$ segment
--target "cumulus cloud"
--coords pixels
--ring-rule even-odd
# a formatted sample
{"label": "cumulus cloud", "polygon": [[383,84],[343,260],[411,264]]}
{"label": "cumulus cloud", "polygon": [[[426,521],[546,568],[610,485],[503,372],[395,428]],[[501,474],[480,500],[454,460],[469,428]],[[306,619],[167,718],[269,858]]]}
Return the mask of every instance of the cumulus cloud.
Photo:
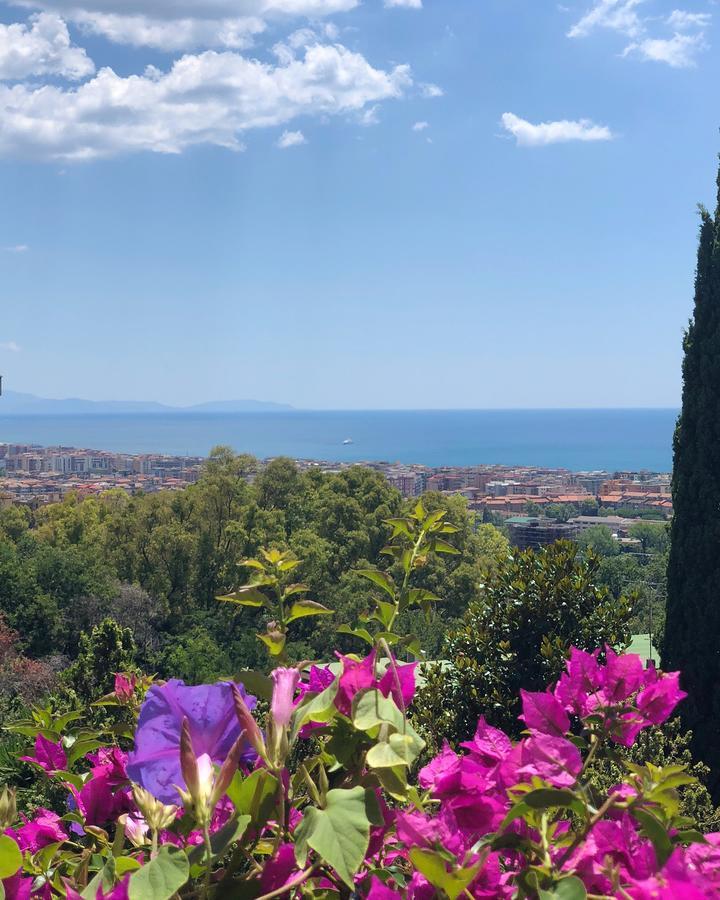
{"label": "cumulus cloud", "polygon": [[302,131],[291,131],[285,130],[277,142],[277,147],[281,149],[287,149],[293,147],[302,145],[308,143]]}
{"label": "cumulus cloud", "polygon": [[46,159],[87,159],[143,150],[175,154],[192,145],[211,144],[235,150],[242,149],[241,134],[251,129],[282,125],[301,115],[327,116],[350,113],[360,114],[382,101],[400,97],[412,83],[409,67],[400,65],[388,71],[374,68],[365,57],[342,46],[316,45],[307,48],[303,57],[274,66],[230,52],[207,51],[182,57],[166,72],[150,67],[143,76],[120,77],[110,68],[102,68],[94,78],[71,90],[48,84],[38,89],[30,85],[0,85],[0,155]]}
{"label": "cumulus cloud", "polygon": [[0,350],[5,351],[17,353],[20,352],[21,348],[15,341],[2,341],[0,344]]}
{"label": "cumulus cloud", "polygon": [[431,83],[422,83],[418,86],[422,97],[430,99],[444,96],[444,92],[442,88],[435,84]]}
{"label": "cumulus cloud", "polygon": [[636,9],[647,0],[599,0],[569,29],[568,36],[573,38],[584,37],[592,33],[596,28],[604,28],[618,31],[630,37],[640,34],[644,29],[642,20]]}
{"label": "cumulus cloud", "polygon": [[0,24],[0,79],[13,80],[42,75],[56,75],[73,80],[81,79],[93,73],[96,67],[83,49],[72,44],[66,24],[60,16],[52,13],[40,13],[31,16],[27,24],[20,23]]}
{"label": "cumulus cloud", "polygon": [[90,32],[100,34],[115,42],[154,47],[164,50],[190,49],[210,47],[243,48],[249,45],[253,35],[263,30],[268,20],[282,20],[292,17],[322,17],[351,10],[359,5],[360,0],[17,0],[18,5],[52,11]]}
{"label": "cumulus cloud", "polygon": [[412,130],[416,132],[420,132],[425,130],[430,127],[428,121],[418,121],[413,124]]}
{"label": "cumulus cloud", "polygon": [[[616,31],[631,39],[622,52],[622,57],[635,56],[643,60],[661,62],[675,68],[684,68],[696,65],[696,55],[706,47],[704,30],[712,20],[710,13],[700,13],[676,9],[663,19],[649,14],[640,14],[644,10],[650,10],[647,6],[648,0],[596,0],[595,4],[567,31],[570,38],[584,38],[600,27]],[[674,31],[671,36],[659,35],[653,32],[663,28]]]}
{"label": "cumulus cloud", "polygon": [[583,119],[574,121],[564,120],[534,124],[510,112],[502,114],[501,123],[504,129],[515,137],[517,144],[521,146],[543,146],[551,144],[575,141],[587,142],[612,140],[613,134],[607,126],[598,125],[587,119]]}
{"label": "cumulus cloud", "polygon": [[694,13],[683,10],[673,10],[665,22],[669,27],[679,31],[683,31],[697,28],[701,29],[706,27],[710,24],[712,17],[710,13]]}
{"label": "cumulus cloud", "polygon": [[648,38],[639,42],[633,43],[626,47],[623,55],[637,55],[644,61],[662,62],[674,68],[689,68],[697,65],[696,58],[699,53],[706,48],[704,33],[690,34],[676,33],[671,39],[654,39]]}
{"label": "cumulus cloud", "polygon": [[391,8],[395,7],[400,9],[400,7],[418,9],[422,8],[422,0],[384,0],[385,7]]}

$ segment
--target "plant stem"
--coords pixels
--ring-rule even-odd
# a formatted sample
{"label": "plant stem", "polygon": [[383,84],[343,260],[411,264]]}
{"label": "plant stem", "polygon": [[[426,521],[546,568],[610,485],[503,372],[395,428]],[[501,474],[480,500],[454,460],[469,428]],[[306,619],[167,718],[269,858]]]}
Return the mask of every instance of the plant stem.
{"label": "plant stem", "polygon": [[256,900],[271,900],[284,894],[290,892],[303,883],[312,875],[316,868],[316,865],[313,865],[279,888],[273,891],[260,896]]}

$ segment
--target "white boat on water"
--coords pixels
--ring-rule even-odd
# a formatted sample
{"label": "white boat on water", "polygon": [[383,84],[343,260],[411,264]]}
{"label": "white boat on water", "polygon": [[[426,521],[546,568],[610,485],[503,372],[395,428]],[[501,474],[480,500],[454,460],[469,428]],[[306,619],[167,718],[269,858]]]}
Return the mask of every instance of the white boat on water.
{"label": "white boat on water", "polygon": [[342,441],[343,445],[348,445],[353,444],[353,440],[350,438],[346,438],[346,439]]}

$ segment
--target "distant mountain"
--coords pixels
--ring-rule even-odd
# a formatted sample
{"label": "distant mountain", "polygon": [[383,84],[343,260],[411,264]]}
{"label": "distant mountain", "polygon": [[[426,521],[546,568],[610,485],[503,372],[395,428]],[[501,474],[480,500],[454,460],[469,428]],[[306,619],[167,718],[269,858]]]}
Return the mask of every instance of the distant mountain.
{"label": "distant mountain", "polygon": [[84,414],[175,413],[184,413],[223,412],[227,413],[248,412],[273,412],[288,411],[294,409],[290,405],[256,400],[212,401],[185,407],[171,406],[152,401],[94,401],[74,398],[62,399],[43,398],[30,394],[6,390],[0,398],[0,414],[33,415]]}

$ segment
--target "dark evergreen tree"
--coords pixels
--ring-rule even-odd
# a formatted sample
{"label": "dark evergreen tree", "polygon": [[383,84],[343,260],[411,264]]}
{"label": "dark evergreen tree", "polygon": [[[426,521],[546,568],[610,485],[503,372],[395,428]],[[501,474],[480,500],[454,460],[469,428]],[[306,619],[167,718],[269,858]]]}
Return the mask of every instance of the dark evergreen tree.
{"label": "dark evergreen tree", "polygon": [[683,386],[682,410],[677,425],[674,440],[673,500],[674,506],[668,574],[667,616],[662,655],[665,670],[682,670],[682,685],[689,695],[681,709],[685,726],[694,732],[693,752],[712,769],[711,788],[715,797],[720,795],[720,316],[720,200],[714,218],[702,207],[695,287],[694,312],[684,338]]}

